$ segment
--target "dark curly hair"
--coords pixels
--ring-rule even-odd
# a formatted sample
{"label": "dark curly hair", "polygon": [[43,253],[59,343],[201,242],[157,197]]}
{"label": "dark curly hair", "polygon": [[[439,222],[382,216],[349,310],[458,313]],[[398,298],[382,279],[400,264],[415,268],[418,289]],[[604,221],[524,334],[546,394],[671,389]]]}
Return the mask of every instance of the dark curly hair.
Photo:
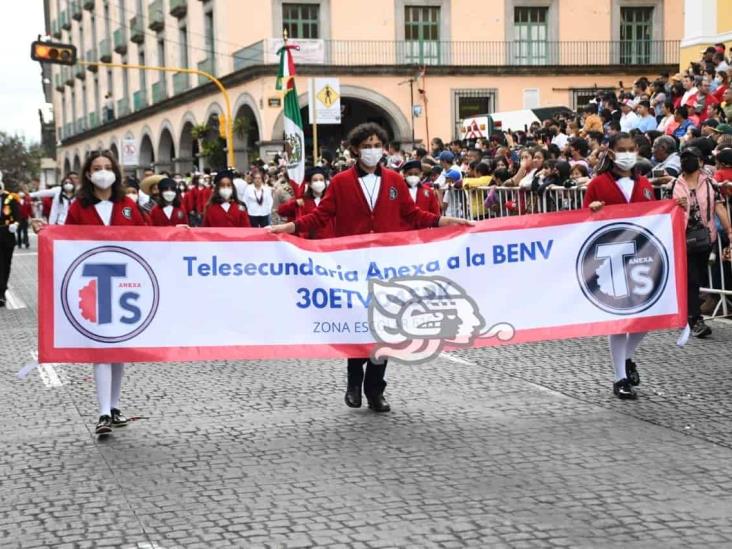
{"label": "dark curly hair", "polygon": [[385,145],[388,141],[388,136],[386,131],[382,127],[375,123],[371,122],[367,122],[354,127],[349,133],[347,138],[350,146],[355,148],[372,136],[376,136]]}

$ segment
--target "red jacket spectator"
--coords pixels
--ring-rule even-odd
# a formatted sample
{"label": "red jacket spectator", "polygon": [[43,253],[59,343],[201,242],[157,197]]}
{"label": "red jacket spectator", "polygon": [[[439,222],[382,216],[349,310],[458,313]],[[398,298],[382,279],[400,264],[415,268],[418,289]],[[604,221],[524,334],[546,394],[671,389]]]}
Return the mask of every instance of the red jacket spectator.
{"label": "red jacket spectator", "polygon": [[411,198],[406,184],[400,174],[388,169],[378,167],[375,174],[380,177],[379,191],[372,211],[364,195],[359,179],[367,175],[358,165],[333,177],[329,187],[317,209],[295,221],[295,231],[309,233],[314,230],[326,226],[331,219],[334,223],[335,237],[370,233],[378,233],[404,230],[404,222],[415,228],[437,227],[441,216],[419,210]]}
{"label": "red jacket spectator", "polygon": [[196,209],[197,213],[202,214],[205,210],[212,192],[212,187],[199,187],[197,195],[197,204]]}
{"label": "red jacket spectator", "polygon": [[[316,210],[318,206],[313,198],[303,197],[303,206],[298,206],[296,197],[280,205],[277,211],[280,216],[285,217],[290,220],[296,221]],[[332,219],[325,226],[309,231],[311,232],[302,231],[298,232],[298,236],[308,239],[318,239],[333,238],[335,235]]]}
{"label": "red jacket spectator", "polygon": [[19,199],[20,213],[20,220],[25,221],[33,217],[33,213],[32,202],[28,196]]}

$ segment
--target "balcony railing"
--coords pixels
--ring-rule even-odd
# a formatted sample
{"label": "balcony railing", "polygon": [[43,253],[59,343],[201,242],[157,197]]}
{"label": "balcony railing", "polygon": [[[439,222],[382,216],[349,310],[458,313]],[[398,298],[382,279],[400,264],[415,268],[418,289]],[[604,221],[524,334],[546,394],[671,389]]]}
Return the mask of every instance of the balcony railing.
{"label": "balcony railing", "polygon": [[92,129],[96,128],[99,124],[98,114],[95,112],[90,112],[88,116],[89,121],[88,122],[88,129]]}
{"label": "balcony railing", "polygon": [[145,34],[143,18],[142,14],[138,14],[130,19],[130,41],[137,43],[143,43],[145,39]]}
{"label": "balcony railing", "polygon": [[107,63],[111,62],[112,57],[111,52],[111,46],[109,37],[101,40],[99,46],[99,61]]}
{"label": "balcony railing", "polygon": [[74,74],[71,67],[62,67],[62,78],[66,85],[72,87],[74,86]]}
{"label": "balcony railing", "polygon": [[175,73],[173,76],[173,93],[176,95],[182,93],[190,88],[190,73]]}
{"label": "balcony railing", "polygon": [[177,18],[181,18],[185,16],[187,12],[187,0],[169,0],[169,13],[173,16]]}
{"label": "balcony railing", "polygon": [[164,19],[165,15],[163,9],[163,0],[154,0],[148,4],[148,28],[154,31],[161,31],[164,27]]}
{"label": "balcony railing", "polygon": [[165,78],[164,76],[161,76],[161,80],[157,82],[152,85],[152,100],[153,104],[162,101],[167,98],[167,88]]}
{"label": "balcony railing", "polygon": [[[215,75],[215,68],[214,57],[212,56],[196,64],[199,71],[207,72],[212,75]],[[198,79],[199,85],[203,85],[209,82],[208,78],[201,75],[199,75]]]}
{"label": "balcony railing", "polygon": [[74,130],[76,134],[86,131],[87,127],[86,119],[82,117],[76,120],[74,126]]}
{"label": "balcony railing", "polygon": [[[302,48],[294,53],[296,63],[341,66],[437,65],[454,66],[567,66],[650,65],[670,65],[679,63],[680,41],[583,41],[565,42],[533,41],[471,42],[429,41],[362,41],[300,40],[292,39]],[[276,39],[266,39],[252,44],[233,53],[235,70],[261,64],[274,64],[278,62],[276,52],[282,42]]]}
{"label": "balcony railing", "polygon": [[86,78],[85,66],[77,64],[73,68],[76,78],[83,80]]}
{"label": "balcony railing", "polygon": [[65,83],[63,79],[63,73],[62,71],[54,75],[54,86],[56,90],[60,92],[64,92],[65,88]]}
{"label": "balcony railing", "polygon": [[82,19],[82,13],[81,4],[80,0],[70,0],[69,7],[72,19],[79,21],[83,20]]}
{"label": "balcony railing", "polygon": [[121,117],[130,114],[129,102],[129,98],[124,98],[117,101],[117,109],[116,116]]}
{"label": "balcony railing", "polygon": [[139,90],[133,93],[133,102],[134,110],[137,111],[145,108],[148,106],[147,95],[146,90]]}
{"label": "balcony railing", "polygon": [[114,51],[122,55],[127,52],[127,39],[125,30],[123,27],[119,27],[113,32]]}
{"label": "balcony railing", "polygon": [[65,30],[71,30],[71,21],[69,17],[68,12],[67,10],[62,10],[59,15],[59,19],[61,28]]}
{"label": "balcony railing", "polygon": [[[98,62],[99,60],[97,54],[97,48],[92,48],[86,51],[85,60],[91,62]],[[87,65],[86,68],[91,72],[98,72],[98,65]]]}

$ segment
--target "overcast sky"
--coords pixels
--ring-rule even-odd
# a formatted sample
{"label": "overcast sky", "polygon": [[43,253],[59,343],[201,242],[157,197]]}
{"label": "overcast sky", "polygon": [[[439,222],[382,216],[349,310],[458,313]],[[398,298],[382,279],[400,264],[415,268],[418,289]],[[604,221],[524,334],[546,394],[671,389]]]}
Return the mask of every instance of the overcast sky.
{"label": "overcast sky", "polygon": [[38,34],[44,34],[43,0],[24,0],[11,2],[4,0],[0,4],[0,66],[2,73],[0,80],[0,130],[7,132],[20,134],[32,141],[40,141],[40,124],[37,110],[45,103],[41,86],[40,65],[30,60],[30,44]]}

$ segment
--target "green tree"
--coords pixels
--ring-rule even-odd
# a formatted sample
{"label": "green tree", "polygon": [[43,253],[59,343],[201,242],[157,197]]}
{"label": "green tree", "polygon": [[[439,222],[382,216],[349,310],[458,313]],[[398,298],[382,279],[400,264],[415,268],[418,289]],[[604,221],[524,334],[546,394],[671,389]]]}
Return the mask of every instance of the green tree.
{"label": "green tree", "polygon": [[0,170],[3,174],[3,181],[7,184],[14,185],[30,182],[32,178],[37,178],[40,173],[40,166],[41,152],[40,145],[36,143],[28,144],[23,138],[0,131]]}

